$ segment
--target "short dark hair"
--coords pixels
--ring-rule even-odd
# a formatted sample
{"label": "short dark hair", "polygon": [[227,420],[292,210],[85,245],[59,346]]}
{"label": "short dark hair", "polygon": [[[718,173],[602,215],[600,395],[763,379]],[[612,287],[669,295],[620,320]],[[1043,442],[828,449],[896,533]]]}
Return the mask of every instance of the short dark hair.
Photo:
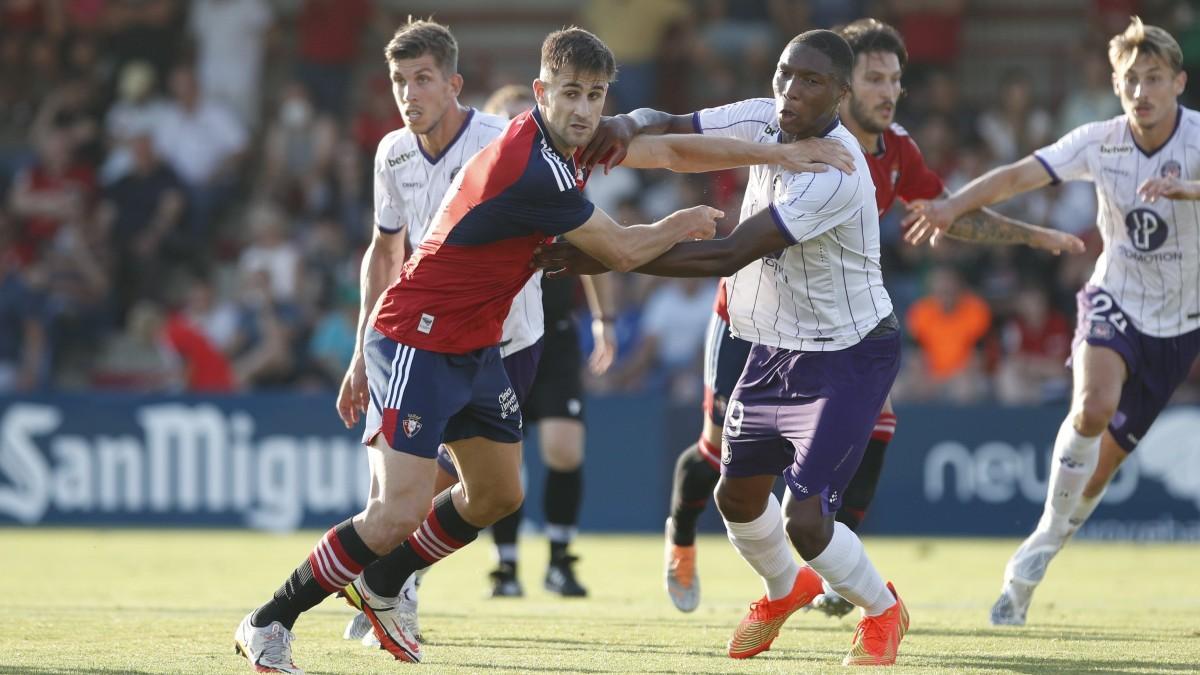
{"label": "short dark hair", "polygon": [[803,45],[814,49],[826,55],[830,60],[836,75],[846,84],[850,83],[854,60],[854,53],[846,40],[836,33],[830,30],[818,29],[799,34],[790,41],[789,45]]}
{"label": "short dark hair", "polygon": [[837,31],[846,41],[851,48],[856,58],[869,52],[881,52],[895,54],[902,69],[907,65],[908,53],[902,37],[894,27],[873,18],[863,18],[855,21],[841,28]]}
{"label": "short dark hair", "polygon": [[448,27],[430,20],[418,19],[409,16],[407,23],[399,27],[385,48],[385,56],[389,64],[399,60],[417,58],[427,54],[431,55],[440,69],[449,76],[457,71],[458,47],[455,39]]}
{"label": "short dark hair", "polygon": [[566,70],[572,70],[578,73],[592,73],[604,75],[610,81],[615,78],[617,68],[614,54],[605,43],[592,33],[584,29],[572,26],[552,33],[544,40],[541,51],[540,67],[543,73],[554,75]]}

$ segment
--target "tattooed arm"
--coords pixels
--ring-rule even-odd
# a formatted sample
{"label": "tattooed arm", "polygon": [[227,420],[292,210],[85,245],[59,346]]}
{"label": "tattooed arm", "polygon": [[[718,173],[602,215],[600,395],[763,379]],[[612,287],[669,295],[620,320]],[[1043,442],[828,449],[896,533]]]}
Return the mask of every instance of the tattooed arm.
{"label": "tattooed arm", "polygon": [[[1086,250],[1083,242],[1076,237],[1067,233],[1030,224],[1004,216],[986,207],[965,213],[952,222],[945,235],[952,239],[980,244],[1007,245],[1019,244],[1049,251],[1057,255],[1061,252],[1080,253]],[[948,192],[944,192],[943,197],[948,196]]]}

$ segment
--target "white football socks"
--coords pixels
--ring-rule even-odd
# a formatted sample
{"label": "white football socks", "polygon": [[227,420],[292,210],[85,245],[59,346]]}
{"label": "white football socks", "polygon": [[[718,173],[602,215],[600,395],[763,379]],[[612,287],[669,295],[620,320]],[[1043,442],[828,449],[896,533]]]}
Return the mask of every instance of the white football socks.
{"label": "white football socks", "polygon": [[1017,599],[1027,604],[1034,588],[1042,581],[1051,560],[1094,509],[1100,499],[1084,500],[1083,492],[1099,461],[1100,436],[1087,437],[1076,432],[1068,416],[1061,426],[1055,442],[1044,510],[1035,530],[1027,537],[1009,561],[1005,570],[1005,587]]}
{"label": "white football socks", "polygon": [[1100,436],[1090,437],[1083,436],[1076,431],[1069,418],[1061,425],[1053,450],[1047,496],[1043,513],[1036,529],[1059,537],[1064,541],[1071,531],[1070,520],[1080,502],[1084,488],[1094,472],[1099,458]]}
{"label": "white football socks", "polygon": [[800,568],[793,556],[792,547],[785,533],[781,507],[776,497],[771,494],[765,512],[754,520],[744,523],[725,521],[729,539],[737,551],[763,579],[769,600],[776,600],[785,597],[790,593]]}
{"label": "white football socks", "polygon": [[864,610],[865,614],[871,616],[879,615],[895,604],[896,600],[866,554],[861,542],[855,533],[840,522],[835,522],[833,535],[829,543],[821,553],[807,562],[839,595]]}

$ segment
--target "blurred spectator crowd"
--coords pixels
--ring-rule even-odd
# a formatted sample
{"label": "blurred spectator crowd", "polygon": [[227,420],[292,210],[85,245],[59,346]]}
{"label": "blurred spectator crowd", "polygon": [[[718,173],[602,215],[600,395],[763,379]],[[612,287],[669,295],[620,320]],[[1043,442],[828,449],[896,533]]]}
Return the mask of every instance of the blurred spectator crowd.
{"label": "blurred spectator crowd", "polygon": [[[361,254],[371,234],[371,165],[377,141],[400,124],[381,49],[408,12],[402,2],[355,0],[0,0],[0,392],[75,389],[235,392],[280,387],[321,390],[336,386],[353,351]],[[984,98],[964,95],[962,30],[969,2],[830,0],[591,0],[555,3],[613,47],[622,70],[609,98],[613,113],[647,105],[678,113],[769,94],[774,58],[787,39],[806,28],[835,26],[868,14],[889,21],[904,32],[912,58],[898,115],[950,189],[1052,141],[1075,125],[1119,114],[1103,44],[1136,13],[1175,32],[1191,71],[1200,78],[1200,11],[1185,1],[1091,1],[1074,56],[1078,78],[1050,97],[1036,95],[1036,73],[1011,69]],[[1070,184],[1003,205],[1007,214],[1076,233],[1088,242],[1088,255],[1063,258],[1023,249],[963,246],[911,247],[901,241],[898,211],[883,220],[885,277],[911,340],[896,399],[1033,403],[1063,400],[1071,387],[1063,363],[1070,349],[1076,290],[1085,282],[1099,249],[1091,185]],[[589,382],[595,392],[659,390],[678,400],[699,399],[701,354],[715,287],[713,280],[666,280],[627,274],[618,280],[620,359],[610,372]],[[622,222],[647,221],[698,202],[723,208],[734,226],[746,172],[686,175],[616,169],[589,185],[591,199]],[[479,105],[495,87],[532,80],[487,70],[486,58],[461,41],[465,104]]]}

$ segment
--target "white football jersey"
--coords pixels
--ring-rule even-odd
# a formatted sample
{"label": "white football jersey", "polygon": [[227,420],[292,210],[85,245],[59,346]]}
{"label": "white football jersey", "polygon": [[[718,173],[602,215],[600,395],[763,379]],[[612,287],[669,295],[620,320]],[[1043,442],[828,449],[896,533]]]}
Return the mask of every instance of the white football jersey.
{"label": "white football jersey", "polygon": [[1134,140],[1125,115],[1081,126],[1051,145],[1033,153],[1055,181],[1087,180],[1095,183],[1098,204],[1097,223],[1104,245],[1089,283],[1107,290],[1139,332],[1156,337],[1173,337],[1200,328],[1200,203],[1162,199],[1150,204],[1141,200],[1136,191],[1146,179],[1175,175],[1184,180],[1200,180],[1200,113],[1180,106],[1176,126],[1166,144],[1150,154],[1142,150]]}
{"label": "white football jersey", "polygon": [[[878,216],[870,170],[855,137],[836,120],[824,136],[842,142],[855,158],[856,170],[852,176],[832,169],[822,173],[794,173],[773,165],[752,166],[741,210],[740,222],[767,208],[791,246],[751,263],[726,280],[731,331],[735,336],[755,343],[803,351],[835,351],[855,345],[893,311],[892,303],[882,281]],[[697,132],[738,138],[759,143],[781,142],[773,99],[752,99],[696,112],[692,117]]]}
{"label": "white football jersey", "polygon": [[[374,174],[375,225],[380,231],[391,234],[407,226],[406,234],[409,250],[415,251],[427,235],[444,196],[464,163],[502,133],[508,122],[505,118],[471,109],[461,130],[439,156],[429,156],[419,143],[416,135],[406,128],[393,131],[381,140],[375,160]],[[530,346],[543,336],[544,330],[541,285],[542,272],[538,270],[517,295],[503,325],[501,352],[503,357]]]}

